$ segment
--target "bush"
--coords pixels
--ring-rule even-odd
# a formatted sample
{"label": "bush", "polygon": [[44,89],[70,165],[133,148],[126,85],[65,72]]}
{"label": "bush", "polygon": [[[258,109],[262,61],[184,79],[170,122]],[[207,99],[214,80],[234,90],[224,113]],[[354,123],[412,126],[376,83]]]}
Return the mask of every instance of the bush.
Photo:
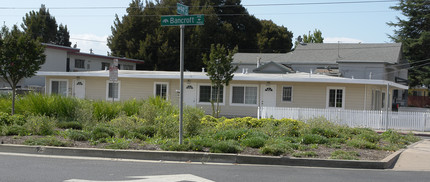
{"label": "bush", "polygon": [[73,122],[59,122],[57,123],[57,127],[63,129],[71,129],[82,130],[82,126],[83,128],[82,124],[76,121],[71,121]]}
{"label": "bush", "polygon": [[354,138],[361,139],[365,140],[372,143],[378,143],[381,138],[382,137],[375,132],[373,131],[369,131],[367,132],[363,132],[360,134],[355,136]]}
{"label": "bush", "polygon": [[96,126],[92,131],[91,136],[91,140],[96,141],[103,139],[111,138],[114,137],[115,133],[110,129],[106,127],[102,126]]}
{"label": "bush", "polygon": [[305,152],[296,152],[291,155],[294,157],[301,157],[299,158],[304,157],[316,157],[318,156],[315,152],[311,151],[307,151]]}
{"label": "bush", "polygon": [[219,140],[240,140],[241,138],[245,138],[248,133],[248,129],[241,128],[239,129],[230,129],[221,131],[217,131],[213,136],[214,139]]}
{"label": "bush", "polygon": [[335,159],[352,160],[359,160],[358,156],[360,156],[357,152],[353,151],[348,152],[346,151],[338,150],[331,153],[331,159]]}
{"label": "bush", "polygon": [[9,136],[15,135],[24,136],[28,135],[28,131],[29,132],[25,127],[18,125],[9,125],[11,126],[6,126],[2,129],[4,133],[4,135]]}
{"label": "bush", "polygon": [[261,151],[262,154],[266,154],[276,156],[282,155],[288,152],[290,152],[288,151],[286,146],[280,143],[276,143],[278,144],[265,145],[267,146],[262,147],[260,151]]}
{"label": "bush", "polygon": [[43,135],[43,136],[55,134],[54,133],[55,126],[57,121],[53,118],[52,117],[44,116],[31,115],[27,117],[27,121],[24,125],[31,135]]}
{"label": "bush", "polygon": [[156,123],[158,127],[157,130],[157,136],[163,138],[177,138],[179,135],[179,124],[178,115],[175,115],[171,114],[173,115],[161,116],[157,117],[156,119]]}
{"label": "bush", "polygon": [[259,148],[264,146],[266,141],[267,140],[261,137],[248,137],[250,138],[246,138],[241,141],[241,144],[244,146],[254,148]]}
{"label": "bush", "polygon": [[198,135],[201,127],[201,123],[200,120],[204,115],[204,111],[201,109],[193,107],[186,107],[184,111],[183,122],[184,120],[184,131],[186,136],[193,136]]}
{"label": "bush", "polygon": [[189,150],[196,151],[203,151],[203,147],[201,145],[197,145],[188,141],[184,142],[183,144],[179,144],[179,142],[175,140],[171,141],[169,141],[161,145],[160,148],[164,150],[171,151],[191,151]]}
{"label": "bush", "polygon": [[303,136],[302,135],[301,142],[303,144],[324,144],[328,142],[328,139],[326,137],[314,134],[307,134]]}
{"label": "bush", "polygon": [[196,136],[194,137],[189,139],[189,142],[193,144],[194,145],[205,147],[210,147],[214,145],[217,141],[216,141],[213,139],[209,137],[206,137]]}
{"label": "bush", "polygon": [[90,134],[88,132],[75,130],[71,129],[73,130],[67,130],[66,135],[69,139],[76,141],[85,141],[89,140],[90,136]]}
{"label": "bush", "polygon": [[353,140],[348,140],[346,143],[347,145],[355,148],[366,149],[378,149],[378,146],[374,143],[372,143],[366,140],[362,139],[351,139]]}
{"label": "bush", "polygon": [[107,138],[106,140],[108,144],[103,148],[112,149],[126,149],[130,148],[130,140],[128,140],[124,138]]}
{"label": "bush", "polygon": [[93,114],[92,114],[95,120],[100,121],[109,121],[115,118],[119,115],[121,107],[119,103],[115,102],[113,103],[105,101],[94,101],[92,104],[92,108]]}
{"label": "bush", "polygon": [[225,140],[227,141],[222,141],[215,144],[210,148],[210,152],[215,153],[237,153],[241,151],[242,150],[239,145],[237,141],[231,140]]}
{"label": "bush", "polygon": [[57,139],[58,138],[47,136],[49,137],[37,138],[31,138],[24,141],[24,144],[29,145],[34,145],[51,146],[68,147],[72,145],[71,143],[62,141]]}
{"label": "bush", "polygon": [[153,126],[145,125],[147,126],[141,126],[132,130],[135,133],[142,134],[140,135],[145,135],[149,137],[153,137],[156,133],[156,128]]}

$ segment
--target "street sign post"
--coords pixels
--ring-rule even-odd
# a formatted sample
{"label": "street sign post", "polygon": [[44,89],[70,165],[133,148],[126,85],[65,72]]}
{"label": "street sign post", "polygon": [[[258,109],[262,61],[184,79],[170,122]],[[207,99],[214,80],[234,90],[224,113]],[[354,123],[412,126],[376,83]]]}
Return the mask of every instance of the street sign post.
{"label": "street sign post", "polygon": [[161,26],[170,26],[189,25],[203,25],[204,23],[204,15],[190,15],[178,16],[172,15],[174,16],[168,15],[170,16],[161,16]]}
{"label": "street sign post", "polygon": [[177,3],[177,13],[180,15],[188,15],[188,13],[189,7],[180,3]]}
{"label": "street sign post", "polygon": [[183,87],[184,67],[184,38],[185,34],[184,30],[186,25],[203,25],[204,23],[204,15],[188,15],[188,6],[178,3],[177,6],[177,13],[181,15],[182,16],[173,16],[175,15],[167,16],[161,16],[161,26],[180,26],[180,97],[179,104],[180,108],[179,119],[179,144],[183,143],[182,139],[183,137],[183,95],[184,91]]}

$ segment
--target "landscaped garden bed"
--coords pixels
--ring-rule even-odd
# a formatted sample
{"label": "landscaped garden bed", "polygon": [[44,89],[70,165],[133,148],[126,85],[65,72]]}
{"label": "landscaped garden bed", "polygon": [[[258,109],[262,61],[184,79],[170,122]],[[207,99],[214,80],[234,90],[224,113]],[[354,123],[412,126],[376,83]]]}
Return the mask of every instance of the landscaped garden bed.
{"label": "landscaped garden bed", "polygon": [[256,155],[285,156],[303,158],[339,159],[360,160],[380,160],[397,150],[419,140],[412,135],[403,135],[391,130],[379,134],[368,128],[352,128],[335,124],[322,118],[316,118],[306,121],[300,121],[289,119],[258,119],[249,117],[239,118],[215,118],[205,114],[201,109],[188,107],[184,110],[184,144],[179,145],[178,138],[179,132],[178,125],[178,109],[169,102],[159,98],[150,98],[146,100],[132,100],[119,103],[114,103],[103,101],[89,101],[66,97],[38,95],[31,94],[21,97],[17,100],[15,115],[10,116],[10,99],[7,95],[0,98],[0,142],[7,144],[42,145],[70,147],[147,150],[191,151],[221,153],[234,153]]}

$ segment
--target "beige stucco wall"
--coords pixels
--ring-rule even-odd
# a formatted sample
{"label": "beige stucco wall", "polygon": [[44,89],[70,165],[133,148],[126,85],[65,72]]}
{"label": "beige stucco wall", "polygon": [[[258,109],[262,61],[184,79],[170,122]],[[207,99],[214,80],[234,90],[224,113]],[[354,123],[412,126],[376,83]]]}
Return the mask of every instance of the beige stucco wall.
{"label": "beige stucco wall", "polygon": [[[326,108],[327,104],[327,88],[332,87],[339,88],[343,88],[345,96],[344,109],[355,110],[367,110],[371,109],[372,90],[379,90],[386,93],[386,86],[382,86],[355,84],[337,84],[315,83],[276,82],[269,84],[276,85],[276,107],[321,108]],[[257,116],[257,108],[261,102],[261,93],[260,86],[266,84],[266,82],[246,81],[233,81],[224,90],[224,102],[220,104],[221,115],[230,116]],[[155,83],[168,83],[168,98],[174,105],[178,105],[179,101],[179,80],[173,79],[147,79],[125,78],[120,78],[120,101],[136,98],[137,99],[146,99],[154,96],[154,89]],[[252,106],[236,105],[231,105],[231,85],[247,85],[258,86],[258,93],[257,104]],[[108,77],[81,77],[86,83],[86,99],[97,100],[106,100],[106,89]],[[49,76],[46,80],[46,93],[49,93],[51,79],[63,79],[68,80],[69,88],[69,96],[73,96],[73,80],[77,77],[57,77]],[[293,98],[292,102],[282,102],[282,86],[292,86],[293,90]],[[210,85],[210,80],[184,80],[185,86],[189,83],[196,83],[196,88],[198,98],[199,85]],[[196,97],[196,106],[205,110],[207,114],[212,114],[211,103],[199,103]],[[390,94],[394,90],[391,87]]]}

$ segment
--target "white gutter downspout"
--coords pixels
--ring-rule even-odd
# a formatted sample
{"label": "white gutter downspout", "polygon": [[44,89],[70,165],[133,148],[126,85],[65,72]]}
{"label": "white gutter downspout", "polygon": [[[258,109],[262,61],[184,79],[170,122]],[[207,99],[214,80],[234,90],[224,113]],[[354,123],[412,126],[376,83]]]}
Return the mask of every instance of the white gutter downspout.
{"label": "white gutter downspout", "polygon": [[365,96],[364,101],[364,110],[366,110],[367,98],[367,84],[365,84],[365,91],[364,98]]}
{"label": "white gutter downspout", "polygon": [[389,109],[388,111],[389,105],[388,107],[389,101],[389,84],[387,81],[386,94],[386,125],[385,129],[387,132],[388,128],[388,121],[389,115],[388,113]]}

